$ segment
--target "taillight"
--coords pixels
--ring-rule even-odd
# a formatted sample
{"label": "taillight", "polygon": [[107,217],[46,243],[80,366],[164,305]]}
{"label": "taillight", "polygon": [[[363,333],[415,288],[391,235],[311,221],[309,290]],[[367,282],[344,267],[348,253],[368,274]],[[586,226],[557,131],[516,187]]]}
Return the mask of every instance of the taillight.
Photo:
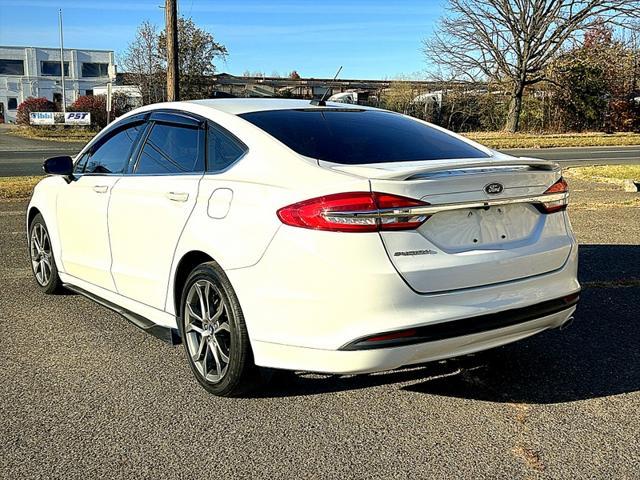
{"label": "taillight", "polygon": [[560,197],[541,204],[542,210],[546,213],[552,213],[565,210],[568,204],[568,184],[562,177],[544,192],[544,195],[552,195],[555,197]]}
{"label": "taillight", "polygon": [[349,192],[329,195],[303,201],[281,208],[277,213],[280,220],[285,224],[291,226],[319,230],[345,232],[374,232],[386,230],[408,230],[417,228],[427,219],[429,215],[415,215],[403,210],[419,206],[425,206],[430,204],[421,201],[384,193],[370,192]]}

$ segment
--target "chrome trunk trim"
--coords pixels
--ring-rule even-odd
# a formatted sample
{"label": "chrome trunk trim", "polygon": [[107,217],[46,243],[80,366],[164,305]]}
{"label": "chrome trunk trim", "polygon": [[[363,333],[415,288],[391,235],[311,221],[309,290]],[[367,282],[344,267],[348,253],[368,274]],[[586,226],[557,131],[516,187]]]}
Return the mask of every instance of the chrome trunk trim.
{"label": "chrome trunk trim", "polygon": [[331,212],[331,216],[354,218],[381,218],[386,217],[409,216],[434,215],[439,212],[466,209],[488,208],[488,207],[528,203],[533,205],[561,201],[568,201],[569,193],[564,191],[563,193],[545,194],[530,196],[491,199],[468,202],[449,203],[445,204],[420,206],[408,208],[401,208],[383,209],[376,211],[361,211]]}

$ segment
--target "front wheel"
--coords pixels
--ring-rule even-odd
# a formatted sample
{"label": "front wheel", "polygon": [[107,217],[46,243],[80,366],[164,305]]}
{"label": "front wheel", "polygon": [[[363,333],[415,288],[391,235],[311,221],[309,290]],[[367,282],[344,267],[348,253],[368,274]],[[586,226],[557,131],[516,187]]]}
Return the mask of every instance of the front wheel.
{"label": "front wheel", "polygon": [[257,386],[260,380],[257,368],[254,364],[248,335],[242,312],[233,288],[221,268],[213,262],[207,262],[196,267],[186,281],[181,297],[179,327],[189,364],[199,383],[209,392],[219,396],[235,396],[240,395]]}
{"label": "front wheel", "polygon": [[30,226],[29,233],[29,251],[34,277],[39,286],[45,293],[50,294],[60,291],[62,287],[53,255],[51,242],[48,230],[41,214],[38,213],[34,218]]}

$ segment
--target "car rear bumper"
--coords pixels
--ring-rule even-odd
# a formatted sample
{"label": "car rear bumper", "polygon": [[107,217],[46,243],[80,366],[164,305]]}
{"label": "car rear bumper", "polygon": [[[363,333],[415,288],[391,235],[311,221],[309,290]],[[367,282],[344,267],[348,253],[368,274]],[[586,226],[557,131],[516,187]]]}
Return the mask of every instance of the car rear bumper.
{"label": "car rear bumper", "polygon": [[348,351],[376,349],[410,345],[449,339],[509,327],[559,313],[577,305],[579,298],[579,293],[570,295],[521,308],[516,308],[488,314],[450,321],[434,323],[408,329],[380,332],[351,341],[339,349]]}
{"label": "car rear bumper", "polygon": [[491,329],[467,335],[401,346],[360,350],[327,350],[301,347],[258,341],[252,342],[256,363],[264,367],[300,370],[314,372],[338,374],[349,374],[368,373],[393,369],[403,366],[439,360],[468,354],[496,347],[520,340],[552,328],[560,327],[570,319],[576,308],[572,306],[561,311],[532,320],[525,321],[504,327]]}
{"label": "car rear bumper", "polygon": [[[369,336],[406,329],[421,329],[443,323],[490,315],[500,315],[504,312],[529,307],[577,293],[581,289],[577,279],[577,246],[574,241],[566,263],[560,268],[551,272],[518,280],[472,288],[429,294],[416,293],[404,282],[387,257],[379,235],[322,232],[283,226],[274,238],[260,261],[252,267],[227,270],[227,274],[238,296],[244,315],[251,342],[305,348],[322,351],[339,350],[354,341]],[[261,350],[256,348],[255,356],[258,363],[266,365],[271,361],[261,357]],[[537,318],[553,313],[540,312]]]}

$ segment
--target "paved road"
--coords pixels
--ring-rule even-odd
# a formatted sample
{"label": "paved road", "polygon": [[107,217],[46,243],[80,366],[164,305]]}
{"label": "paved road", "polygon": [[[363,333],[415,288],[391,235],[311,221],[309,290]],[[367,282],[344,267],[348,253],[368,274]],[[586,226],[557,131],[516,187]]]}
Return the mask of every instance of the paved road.
{"label": "paved road", "polygon": [[57,142],[45,140],[23,138],[9,134],[10,126],[0,124],[0,176],[42,175],[42,164],[43,160],[49,157],[59,155],[74,155],[79,152],[85,144],[84,142]]}
{"label": "paved road", "polygon": [[517,156],[524,156],[547,159],[558,162],[564,166],[585,165],[612,164],[636,164],[640,163],[640,146],[621,146],[619,147],[578,147],[556,148],[534,149],[519,149],[503,150],[507,153]]}
{"label": "paved road", "polygon": [[[67,143],[25,139],[7,134],[7,128],[0,128],[0,176],[38,175],[42,175],[42,161],[50,156],[59,155],[74,155],[83,147],[85,143]],[[640,146],[632,146],[630,147],[597,147],[575,148],[523,149],[505,150],[505,152],[520,156],[528,156],[542,158],[557,161],[566,166],[576,165],[640,163]]]}
{"label": "paved road", "polygon": [[572,219],[581,243],[581,280],[585,288],[574,325],[564,331],[551,331],[521,342],[469,358],[374,375],[338,377],[300,374],[288,376],[253,398],[221,399],[206,394],[191,376],[181,347],[170,347],[136,329],[119,316],[78,295],[45,296],[37,290],[30,276],[25,246],[24,202],[0,202],[0,426],[0,478],[217,478],[338,478],[528,478],[532,479],[635,478],[640,470],[640,325],[637,308],[640,301],[640,208],[633,205],[638,196],[572,179]]}

